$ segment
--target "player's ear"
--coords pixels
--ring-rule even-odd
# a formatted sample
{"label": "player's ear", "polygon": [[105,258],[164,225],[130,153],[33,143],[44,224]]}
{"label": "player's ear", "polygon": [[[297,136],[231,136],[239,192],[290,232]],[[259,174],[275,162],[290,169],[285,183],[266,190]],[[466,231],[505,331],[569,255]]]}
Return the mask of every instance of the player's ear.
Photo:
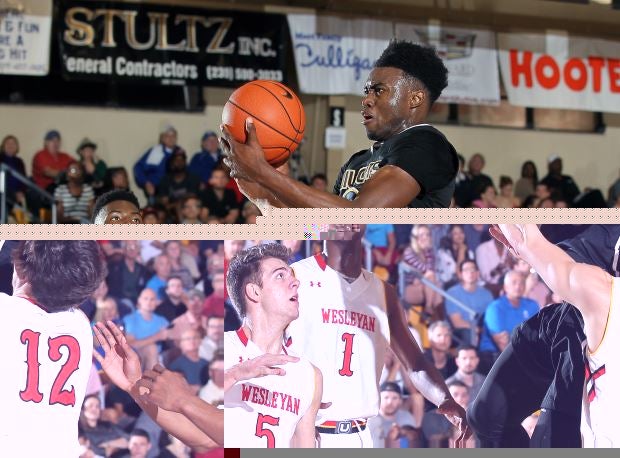
{"label": "player's ear", "polygon": [[424,102],[426,98],[426,95],[424,91],[420,89],[414,88],[410,93],[410,107],[411,109],[420,107]]}
{"label": "player's ear", "polygon": [[258,302],[260,295],[260,289],[258,285],[254,283],[247,283],[245,287],[245,294],[248,299],[253,302]]}

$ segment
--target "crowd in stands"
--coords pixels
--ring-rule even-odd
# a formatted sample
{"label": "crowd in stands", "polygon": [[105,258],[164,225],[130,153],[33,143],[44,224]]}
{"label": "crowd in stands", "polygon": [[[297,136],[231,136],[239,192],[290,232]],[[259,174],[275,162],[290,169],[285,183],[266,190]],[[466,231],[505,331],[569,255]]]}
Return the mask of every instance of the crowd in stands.
{"label": "crowd in stands", "polygon": [[[93,324],[99,321],[113,321],[123,330],[129,343],[138,353],[143,368],[151,369],[157,362],[170,370],[182,373],[187,382],[204,401],[218,406],[223,404],[224,363],[223,358],[224,306],[224,261],[222,241],[100,241],[107,259],[108,277],[81,307]],[[195,453],[173,437],[167,434],[140,409],[130,396],[107,380],[94,359],[91,374],[79,422],[80,442],[83,448],[82,458],[93,457],[141,458],[168,457],[223,458],[223,449],[215,448],[207,453]],[[95,351],[103,352],[95,339]]]}
{"label": "crowd in stands", "polygon": [[[97,145],[86,137],[82,140],[73,155],[63,151],[61,135],[56,129],[45,133],[42,149],[35,154],[29,171],[19,155],[19,140],[13,135],[6,135],[0,144],[0,162],[29,178],[37,186],[51,194],[58,204],[58,221],[62,223],[82,223],[90,221],[94,199],[103,193],[115,189],[130,189],[131,175],[138,188],[130,190],[144,198],[143,218],[145,223],[254,223],[260,211],[241,194],[223,161],[217,135],[214,131],[206,131],[201,138],[201,149],[190,156],[177,142],[177,130],[172,126],[167,126],[160,132],[158,142],[141,155],[136,151],[134,169],[128,172],[125,167],[106,164],[97,154]],[[563,174],[562,158],[554,153],[548,157],[548,171],[541,179],[533,161],[526,161],[521,168],[520,177],[515,181],[509,174],[500,176],[496,186],[494,179],[483,173],[486,159],[477,152],[469,158],[467,165],[464,157],[459,155],[460,164],[453,205],[464,208],[507,208],[620,207],[620,178],[611,185],[605,199],[601,190],[579,187],[571,176]],[[9,174],[7,181],[7,199],[13,223],[45,222],[50,220],[50,203]],[[300,177],[309,184],[323,190],[329,189],[326,176],[319,173],[311,177]]]}
{"label": "crowd in stands", "polygon": [[[369,224],[364,239],[366,268],[397,287],[401,303],[406,312],[412,333],[427,357],[443,376],[455,400],[465,407],[474,400],[491,366],[508,343],[513,329],[546,305],[559,301],[527,264],[512,257],[502,244],[489,236],[488,225],[409,225]],[[449,447],[454,445],[455,432],[451,424],[417,391],[393,354],[388,353],[381,380],[381,395],[380,414],[368,422],[377,447]],[[322,251],[321,241],[282,241],[292,252],[292,262]],[[237,252],[256,241],[225,241],[225,258],[229,259]],[[235,329],[240,325],[228,299],[225,303],[225,330]],[[532,430],[536,419],[535,415],[527,421],[527,429]],[[476,437],[467,442],[469,447],[476,447]]]}

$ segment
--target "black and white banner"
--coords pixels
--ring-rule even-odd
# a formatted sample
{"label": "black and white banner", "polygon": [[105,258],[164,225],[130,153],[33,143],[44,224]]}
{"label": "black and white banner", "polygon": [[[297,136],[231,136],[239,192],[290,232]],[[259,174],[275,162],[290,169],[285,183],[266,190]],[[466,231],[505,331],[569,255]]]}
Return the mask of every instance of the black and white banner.
{"label": "black and white banner", "polygon": [[234,87],[253,79],[285,80],[285,52],[288,35],[285,15],[163,6],[155,4],[58,0],[55,10],[55,17],[62,63],[62,74],[69,79],[111,79],[162,84],[186,84]]}

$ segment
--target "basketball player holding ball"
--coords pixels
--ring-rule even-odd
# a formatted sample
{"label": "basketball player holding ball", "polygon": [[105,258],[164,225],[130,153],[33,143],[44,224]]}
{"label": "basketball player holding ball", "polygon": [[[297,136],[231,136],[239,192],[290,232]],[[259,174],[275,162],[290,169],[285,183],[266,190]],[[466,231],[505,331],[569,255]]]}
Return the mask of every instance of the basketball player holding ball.
{"label": "basketball player holding ball", "polygon": [[256,131],[256,120],[247,116],[245,124],[247,136],[233,135],[227,123],[223,119],[221,143],[226,162],[243,193],[261,208],[268,206],[302,208],[436,208],[449,207],[454,191],[458,162],[456,151],[444,135],[425,121],[433,104],[447,85],[447,70],[433,48],[394,40],[388,46],[376,62],[365,84],[361,115],[368,138],[375,143],[368,149],[355,153],[341,169],[332,194],[312,188],[281,173],[267,162]]}
{"label": "basketball player holding ball", "polygon": [[299,282],[299,318],[292,322],[287,329],[291,349],[308,358],[323,374],[323,407],[319,411],[316,426],[320,436],[320,448],[373,448],[373,443],[367,424],[367,419],[379,413],[379,381],[387,347],[391,347],[410,375],[413,383],[423,396],[439,407],[438,412],[443,414],[459,429],[458,448],[463,445],[471,433],[466,421],[464,409],[454,401],[442,377],[433,364],[428,362],[413,338],[405,322],[403,309],[394,288],[362,268],[362,240],[364,227],[360,225],[330,225],[329,232],[333,235],[325,243],[326,251],[291,265]]}

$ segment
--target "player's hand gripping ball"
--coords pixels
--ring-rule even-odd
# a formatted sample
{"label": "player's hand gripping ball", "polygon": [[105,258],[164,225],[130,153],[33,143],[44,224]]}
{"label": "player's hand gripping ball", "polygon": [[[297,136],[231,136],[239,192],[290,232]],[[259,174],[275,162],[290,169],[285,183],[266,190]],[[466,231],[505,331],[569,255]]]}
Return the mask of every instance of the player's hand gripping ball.
{"label": "player's hand gripping ball", "polygon": [[256,80],[245,84],[233,92],[223,109],[222,118],[222,123],[226,125],[234,139],[242,143],[246,141],[245,121],[249,117],[253,118],[258,140],[264,152],[266,160],[274,167],[278,167],[284,164],[299,145],[303,139],[305,127],[305,115],[303,107],[299,99],[291,89],[276,81]]}

